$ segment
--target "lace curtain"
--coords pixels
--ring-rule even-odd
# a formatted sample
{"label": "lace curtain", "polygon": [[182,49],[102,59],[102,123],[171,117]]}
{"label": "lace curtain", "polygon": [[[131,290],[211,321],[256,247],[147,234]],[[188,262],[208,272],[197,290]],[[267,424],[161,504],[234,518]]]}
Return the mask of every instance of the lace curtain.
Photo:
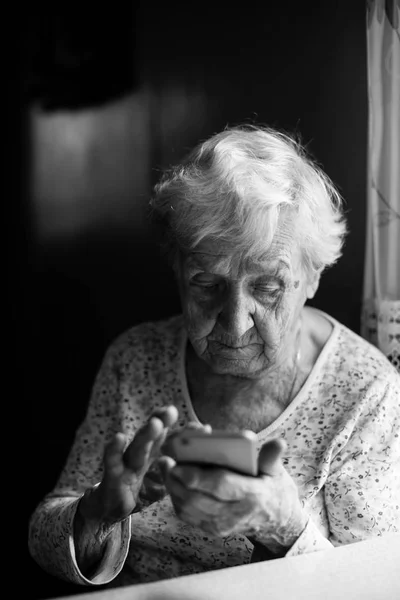
{"label": "lace curtain", "polygon": [[369,127],[368,133],[367,224],[367,235],[361,332],[364,337],[380,348],[400,372],[400,121],[399,117],[400,105],[400,0],[373,0],[367,2],[367,42]]}

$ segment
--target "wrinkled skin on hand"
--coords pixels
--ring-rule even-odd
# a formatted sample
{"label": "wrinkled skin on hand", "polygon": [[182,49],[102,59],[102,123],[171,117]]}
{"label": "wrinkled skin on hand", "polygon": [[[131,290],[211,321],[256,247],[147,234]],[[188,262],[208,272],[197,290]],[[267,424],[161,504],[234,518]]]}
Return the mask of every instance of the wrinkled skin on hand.
{"label": "wrinkled skin on hand", "polygon": [[80,500],[74,520],[74,537],[77,562],[82,572],[89,576],[104,554],[106,543],[115,525],[138,509],[140,491],[149,470],[160,455],[160,449],[166,438],[169,428],[176,424],[178,416],[177,407],[169,406],[157,410],[150,417],[148,421],[135,435],[130,442],[123,433],[116,433],[105,449],[103,460],[104,472],[102,480],[99,485],[88,489]]}
{"label": "wrinkled skin on hand", "polygon": [[268,442],[262,447],[259,458],[259,475],[255,477],[242,475],[226,469],[193,465],[177,465],[173,459],[165,456],[160,461],[166,487],[170,494],[177,516],[190,525],[201,528],[207,533],[219,536],[242,534],[255,541],[277,550],[291,547],[306,526],[307,517],[302,508],[295,483],[285,469],[281,459],[285,446],[282,440],[275,439]]}
{"label": "wrinkled skin on hand", "polygon": [[[180,433],[182,429],[168,430],[166,434],[165,439],[162,445],[158,447],[159,454],[152,463],[144,475],[137,502],[134,513],[153,503],[160,500],[167,495],[167,490],[164,481],[163,473],[158,460],[162,454],[171,455],[172,451],[170,448],[169,443],[172,437]],[[208,425],[203,425],[193,422],[189,422],[184,429],[203,429],[211,433],[211,427]]]}
{"label": "wrinkled skin on hand", "polygon": [[[124,434],[118,432],[106,447],[103,460],[104,470],[103,478],[97,489],[81,502],[81,513],[86,520],[101,522],[109,525],[121,521],[138,508],[139,502],[139,494],[147,474],[154,462],[160,455],[160,449],[166,438],[169,429],[175,425],[178,417],[178,412],[175,406],[168,406],[154,412],[147,423],[139,430],[129,444]],[[161,484],[163,489],[165,487],[160,480],[156,485]]]}

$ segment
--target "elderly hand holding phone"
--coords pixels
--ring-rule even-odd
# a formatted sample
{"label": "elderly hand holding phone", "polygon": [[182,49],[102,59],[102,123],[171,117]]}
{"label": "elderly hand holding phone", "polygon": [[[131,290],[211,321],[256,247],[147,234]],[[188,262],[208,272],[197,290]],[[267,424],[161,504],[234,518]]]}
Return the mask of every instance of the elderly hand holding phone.
{"label": "elderly hand holding phone", "polygon": [[[225,536],[241,533],[257,541],[268,542],[278,552],[291,546],[306,526],[307,516],[301,506],[296,485],[283,466],[282,460],[285,444],[281,439],[272,439],[263,445],[257,459],[256,446],[257,436],[252,432],[245,431],[236,434],[214,431],[209,428],[200,432],[194,430],[172,435],[168,446],[171,456],[164,456],[160,460],[166,486],[178,517],[193,526],[199,527],[208,533]],[[190,451],[190,443],[203,441],[198,450]],[[246,472],[241,472],[240,465],[248,465]],[[179,439],[183,439],[184,444],[179,444]]]}

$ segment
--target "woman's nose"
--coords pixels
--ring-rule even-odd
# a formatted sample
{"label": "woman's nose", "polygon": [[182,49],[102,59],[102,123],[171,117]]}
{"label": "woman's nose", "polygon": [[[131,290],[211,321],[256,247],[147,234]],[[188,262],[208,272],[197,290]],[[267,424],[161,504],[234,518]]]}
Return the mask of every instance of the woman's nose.
{"label": "woman's nose", "polygon": [[238,340],[243,337],[246,332],[253,327],[254,323],[252,313],[251,303],[243,294],[237,293],[226,294],[218,319],[219,323],[226,333],[233,339]]}

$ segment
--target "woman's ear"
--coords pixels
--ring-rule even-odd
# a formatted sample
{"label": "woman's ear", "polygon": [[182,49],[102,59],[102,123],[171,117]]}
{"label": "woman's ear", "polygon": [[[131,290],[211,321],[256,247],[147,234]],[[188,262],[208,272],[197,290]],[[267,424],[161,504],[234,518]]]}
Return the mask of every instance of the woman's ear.
{"label": "woman's ear", "polygon": [[308,300],[312,299],[315,295],[318,289],[320,280],[321,272],[322,271],[318,271],[314,273],[313,273],[309,276],[308,281],[306,287],[306,296]]}

